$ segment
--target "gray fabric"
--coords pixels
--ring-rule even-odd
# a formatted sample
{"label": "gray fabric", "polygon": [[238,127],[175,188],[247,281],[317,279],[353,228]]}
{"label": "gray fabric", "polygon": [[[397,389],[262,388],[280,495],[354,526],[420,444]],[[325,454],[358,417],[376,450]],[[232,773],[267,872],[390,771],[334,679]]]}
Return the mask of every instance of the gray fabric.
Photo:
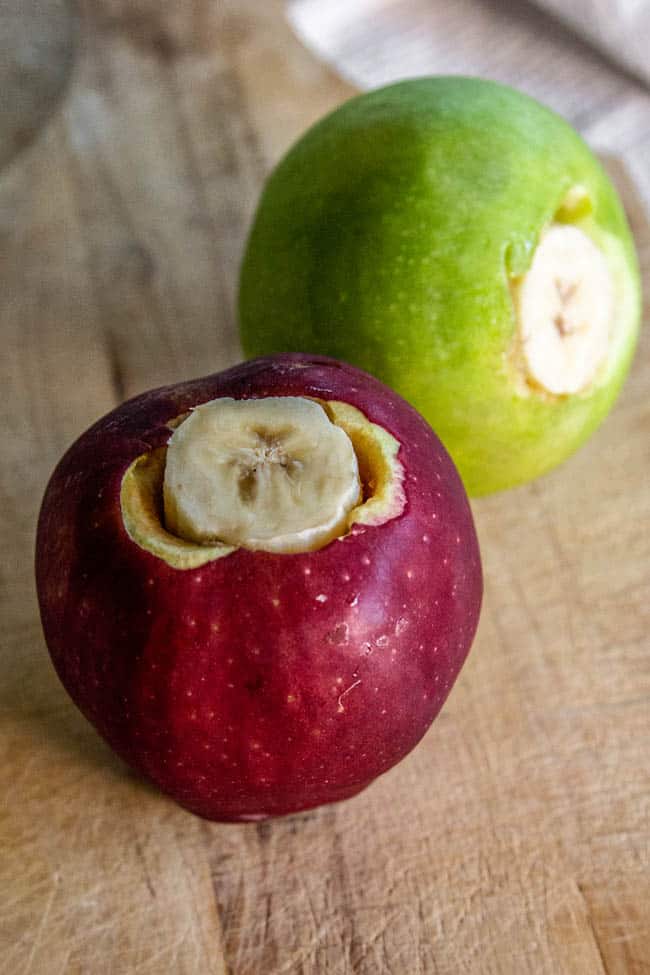
{"label": "gray fabric", "polygon": [[650,83],[650,0],[552,0],[536,0],[537,3],[591,42],[613,60],[645,81]]}
{"label": "gray fabric", "polygon": [[520,87],[575,120],[625,87],[625,77],[617,78],[619,65],[650,82],[650,0],[537,0],[536,4],[521,0],[292,0],[288,6],[289,19],[302,39],[357,87],[371,88],[399,78],[429,73],[466,73],[494,78]]}

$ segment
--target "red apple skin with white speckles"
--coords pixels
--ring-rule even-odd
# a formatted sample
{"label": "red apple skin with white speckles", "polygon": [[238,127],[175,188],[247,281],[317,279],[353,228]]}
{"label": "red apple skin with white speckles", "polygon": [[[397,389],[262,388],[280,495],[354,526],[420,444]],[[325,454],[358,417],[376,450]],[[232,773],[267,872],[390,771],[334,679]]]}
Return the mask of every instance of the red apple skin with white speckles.
{"label": "red apple skin with white speckles", "polygon": [[[303,355],[284,355],[254,360],[209,377],[156,390],[130,400],[92,426],[68,451],[51,477],[39,518],[36,561],[37,583],[44,632],[56,670],[73,700],[120,757],[187,809],[212,820],[243,821],[284,814],[353,796],[406,755],[419,741],[442,706],[470,648],[478,620],[482,591],[479,551],[469,505],[453,463],[428,425],[405,401],[369,375],[333,360]],[[271,395],[307,396],[349,402],[399,440],[406,502],[401,514],[376,527],[361,526],[316,552],[286,555],[240,550],[195,569],[178,570],[133,542],[123,524],[119,494],[124,473],[135,458],[169,441],[168,422],[196,405],[221,396],[245,398]]]}

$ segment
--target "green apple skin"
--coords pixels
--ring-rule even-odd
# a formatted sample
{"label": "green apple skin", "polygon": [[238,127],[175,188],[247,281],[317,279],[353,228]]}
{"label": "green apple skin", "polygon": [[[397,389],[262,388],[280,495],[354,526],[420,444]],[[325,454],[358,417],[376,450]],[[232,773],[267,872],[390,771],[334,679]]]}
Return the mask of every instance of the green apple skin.
{"label": "green apple skin", "polygon": [[[343,359],[369,371],[407,398],[435,429],[454,458],[469,492],[477,496],[525,482],[556,466],[581,445],[608,413],[624,380],[633,355],[640,321],[640,283],[634,246],[620,201],[604,170],[581,139],[564,120],[529,97],[500,84],[463,77],[435,77],[406,81],[354,98],[312,127],[292,148],[270,176],[261,199],[246,248],[240,279],[240,325],[243,348],[249,357],[287,351],[319,353]],[[542,229],[554,220],[570,222],[587,232],[605,253],[618,291],[615,335],[606,361],[591,385],[577,395],[550,395],[528,383],[517,357],[517,325],[510,284],[528,268]],[[582,188],[583,201],[570,213],[562,205],[572,187]]]}

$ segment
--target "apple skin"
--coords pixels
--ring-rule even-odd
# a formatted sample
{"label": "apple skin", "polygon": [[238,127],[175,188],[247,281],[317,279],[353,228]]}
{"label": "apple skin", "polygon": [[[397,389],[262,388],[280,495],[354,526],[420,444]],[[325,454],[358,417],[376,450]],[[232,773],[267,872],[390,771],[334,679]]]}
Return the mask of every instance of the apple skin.
{"label": "apple skin", "polygon": [[[268,179],[252,226],[241,269],[239,305],[241,340],[247,356],[299,350],[335,356],[371,372],[406,398],[428,420],[449,451],[471,495],[482,495],[528,481],[559,464],[582,444],[609,412],[627,373],[635,347],[640,317],[640,287],[634,246],[619,199],[601,165],[568,123],[529,97],[500,84],[471,78],[437,77],[410,80],[355,97],[313,126],[290,150]],[[543,228],[553,220],[569,190],[577,185],[586,190],[591,204],[569,219],[603,249],[625,302],[620,340],[600,380],[578,395],[554,396],[532,391],[513,374],[512,355],[517,327],[508,278],[526,272]]]}
{"label": "apple skin", "polygon": [[[472,516],[460,478],[440,442],[422,418],[396,394],[358,369],[320,357],[288,355],[251,361],[212,376],[148,392],[130,400],[93,425],[65,454],[48,484],[39,519],[36,556],[37,587],[45,636],[58,675],[75,703],[121,758],[187,809],[212,820],[239,821],[284,814],[353,796],[406,755],[418,742],[442,706],[470,648],[478,620],[482,591],[480,556]],[[124,529],[120,504],[122,475],[137,456],[168,442],[168,421],[200,403],[222,396],[245,398],[269,395],[300,395],[347,401],[399,439],[406,503],[402,514],[377,527],[360,526],[318,551],[290,555],[240,550],[195,569],[178,570],[135,544]]]}

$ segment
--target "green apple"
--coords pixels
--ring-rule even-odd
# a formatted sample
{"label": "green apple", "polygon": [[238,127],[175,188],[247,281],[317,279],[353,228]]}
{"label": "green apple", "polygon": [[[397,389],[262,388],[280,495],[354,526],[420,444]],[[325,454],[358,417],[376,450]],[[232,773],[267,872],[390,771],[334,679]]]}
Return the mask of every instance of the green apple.
{"label": "green apple", "polygon": [[247,356],[292,351],[328,354],[365,368],[406,397],[437,431],[457,464],[470,494],[479,495],[527,481],[560,463],[588,437],[610,410],[632,359],[640,321],[640,285],[634,246],[619,198],[598,161],[568,123],[529,97],[498,84],[470,78],[442,77],[407,81],[354,98],[315,125],[296,143],[270,176],[260,202],[244,256],[240,284],[240,336]]}

